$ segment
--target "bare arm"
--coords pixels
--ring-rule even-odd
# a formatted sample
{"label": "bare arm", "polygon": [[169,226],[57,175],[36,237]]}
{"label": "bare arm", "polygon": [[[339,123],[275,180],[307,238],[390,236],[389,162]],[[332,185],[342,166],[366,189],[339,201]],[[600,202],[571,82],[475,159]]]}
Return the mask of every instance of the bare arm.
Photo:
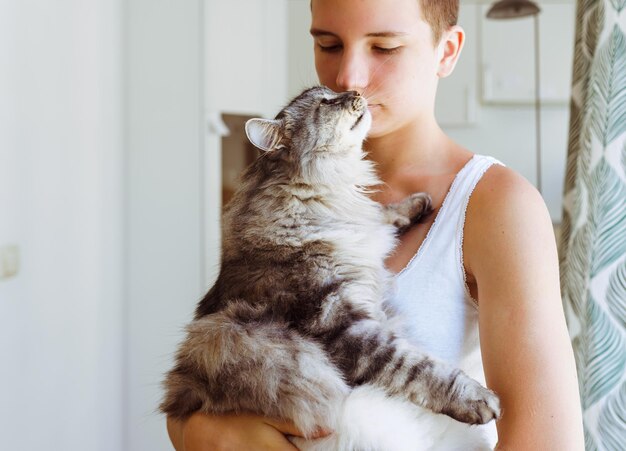
{"label": "bare arm", "polygon": [[[170,439],[176,451],[225,451],[229,450],[246,451],[260,450],[269,451],[297,451],[296,447],[285,438],[284,434],[301,436],[301,434],[291,423],[268,419],[253,414],[211,416],[200,413],[195,413],[187,419],[182,421],[167,417],[167,428]],[[320,433],[319,438],[325,433]]]}
{"label": "bare arm", "polygon": [[500,395],[503,414],[498,424],[499,450],[583,450],[582,419],[574,359],[561,304],[557,252],[550,218],[539,194],[527,181],[506,168],[494,167],[487,172],[474,193],[467,214],[464,246],[466,270],[474,277],[478,290],[481,348],[487,384]]}
{"label": "bare arm", "polygon": [[174,419],[168,416],[166,420],[167,430],[170,440],[176,451],[184,451],[183,438],[183,422]]}

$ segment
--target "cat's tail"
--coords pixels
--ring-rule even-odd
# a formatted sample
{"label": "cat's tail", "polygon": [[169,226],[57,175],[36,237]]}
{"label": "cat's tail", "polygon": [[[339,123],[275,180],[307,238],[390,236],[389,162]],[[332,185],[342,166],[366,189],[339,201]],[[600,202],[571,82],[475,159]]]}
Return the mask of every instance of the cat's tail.
{"label": "cat's tail", "polygon": [[350,390],[337,370],[332,364],[319,344],[303,337],[284,323],[272,320],[267,314],[246,304],[232,302],[226,310],[196,319],[187,327],[187,337],[178,350],[175,367],[167,374],[164,384],[166,394],[160,408],[163,413],[178,418],[185,418],[195,411],[202,411],[206,413],[253,412],[265,416],[292,421],[306,436],[311,435],[320,428],[334,430],[340,406]]}

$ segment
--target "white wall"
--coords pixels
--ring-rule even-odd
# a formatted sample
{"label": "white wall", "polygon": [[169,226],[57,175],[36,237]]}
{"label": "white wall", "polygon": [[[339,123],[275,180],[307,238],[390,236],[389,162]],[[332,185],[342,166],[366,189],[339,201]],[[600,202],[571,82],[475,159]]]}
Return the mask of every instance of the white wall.
{"label": "white wall", "polygon": [[127,74],[127,178],[128,202],[127,206],[128,260],[128,387],[126,395],[128,403],[127,450],[138,451],[170,450],[163,417],[156,412],[162,393],[160,385],[164,372],[172,367],[171,357],[182,336],[182,326],[191,319],[195,305],[206,289],[204,278],[203,212],[204,208],[203,187],[204,174],[203,149],[203,0],[127,0],[126,66]]}
{"label": "white wall", "polygon": [[0,425],[2,449],[21,451],[41,449],[66,450],[121,450],[123,411],[122,388],[122,141],[121,0],[70,0],[50,2],[43,0],[0,1],[0,194],[0,245],[18,244],[22,263],[18,276],[0,282],[0,354],[2,358],[0,377]]}
{"label": "white wall", "polygon": [[204,290],[203,200],[203,12],[201,0],[67,0],[52,2],[42,0],[0,1],[0,245],[18,245],[22,264],[16,277],[0,281],[0,381],[2,449],[25,451],[48,449],[69,451],[170,450],[162,417],[155,412],[160,396],[159,383],[181,334],[180,330]]}

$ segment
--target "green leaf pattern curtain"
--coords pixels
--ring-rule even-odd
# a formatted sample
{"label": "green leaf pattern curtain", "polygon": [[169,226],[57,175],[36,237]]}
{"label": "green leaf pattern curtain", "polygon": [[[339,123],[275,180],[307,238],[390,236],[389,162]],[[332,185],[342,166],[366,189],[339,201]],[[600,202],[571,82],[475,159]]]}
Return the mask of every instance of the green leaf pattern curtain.
{"label": "green leaf pattern curtain", "polygon": [[576,358],[583,412],[586,450],[626,451],[626,0],[578,0],[572,95],[570,106],[570,130],[561,243],[561,278],[564,306]]}

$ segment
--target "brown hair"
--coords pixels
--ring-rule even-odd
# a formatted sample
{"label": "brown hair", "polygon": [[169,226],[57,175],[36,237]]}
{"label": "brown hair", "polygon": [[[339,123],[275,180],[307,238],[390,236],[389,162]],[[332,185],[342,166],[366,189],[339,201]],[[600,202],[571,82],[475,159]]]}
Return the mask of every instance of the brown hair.
{"label": "brown hair", "polygon": [[[459,11],[459,0],[419,0],[420,8],[424,20],[431,26],[434,44],[437,45],[445,30],[457,24]],[[312,0],[310,2],[310,8],[312,8]]]}
{"label": "brown hair", "polygon": [[457,24],[459,9],[459,0],[419,0],[423,18],[431,27],[433,35],[433,41],[435,45],[439,42],[444,32],[449,28]]}

